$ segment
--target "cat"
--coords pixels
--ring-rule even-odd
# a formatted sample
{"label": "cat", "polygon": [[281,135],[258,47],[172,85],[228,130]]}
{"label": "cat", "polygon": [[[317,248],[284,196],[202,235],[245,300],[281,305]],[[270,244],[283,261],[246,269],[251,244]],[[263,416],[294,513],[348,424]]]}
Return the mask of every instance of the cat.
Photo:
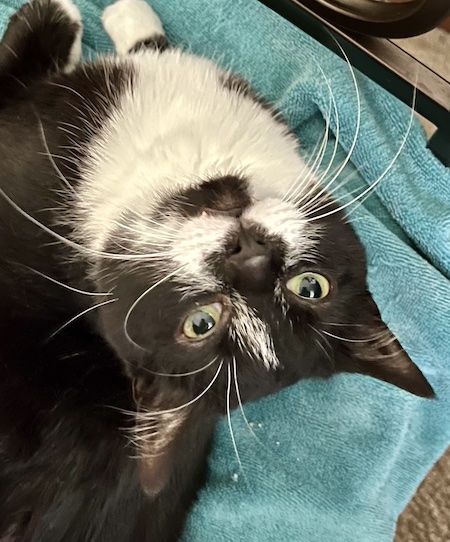
{"label": "cat", "polygon": [[0,540],[17,542],[173,542],[180,538],[185,518],[205,478],[206,459],[217,419],[231,410],[307,378],[327,378],[342,372],[359,372],[385,381],[419,396],[433,397],[433,389],[383,322],[367,287],[364,250],[338,204],[322,189],[316,171],[300,156],[299,143],[278,111],[255,92],[247,81],[206,59],[169,46],[159,16],[142,0],[120,0],[105,9],[102,22],[118,53],[83,65],[81,59],[82,22],[78,9],[68,0],[32,0],[13,16],[0,45],[0,467]]}

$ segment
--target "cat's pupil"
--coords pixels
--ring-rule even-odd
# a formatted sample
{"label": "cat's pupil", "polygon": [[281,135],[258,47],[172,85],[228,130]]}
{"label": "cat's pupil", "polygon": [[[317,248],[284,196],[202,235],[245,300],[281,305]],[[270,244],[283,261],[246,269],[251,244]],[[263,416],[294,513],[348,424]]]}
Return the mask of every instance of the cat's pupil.
{"label": "cat's pupil", "polygon": [[317,280],[313,277],[306,277],[302,279],[299,290],[299,296],[306,298],[313,299],[317,299],[321,298],[322,294],[322,290],[320,285]]}
{"label": "cat's pupil", "polygon": [[205,312],[199,311],[192,316],[192,329],[196,335],[202,335],[206,333],[212,329],[215,325],[215,321],[212,316]]}

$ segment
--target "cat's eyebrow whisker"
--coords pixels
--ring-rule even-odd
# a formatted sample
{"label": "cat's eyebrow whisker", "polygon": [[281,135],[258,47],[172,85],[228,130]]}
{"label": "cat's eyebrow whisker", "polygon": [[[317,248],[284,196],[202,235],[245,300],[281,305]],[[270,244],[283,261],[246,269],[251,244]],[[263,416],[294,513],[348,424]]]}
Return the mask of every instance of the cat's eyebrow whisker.
{"label": "cat's eyebrow whisker", "polygon": [[364,324],[354,323],[341,323],[327,322],[323,321],[322,323],[326,325],[334,326],[353,327],[368,327]]}
{"label": "cat's eyebrow whisker", "polygon": [[144,261],[147,259],[147,255],[137,254],[125,255],[101,251],[89,248],[67,238],[61,235],[44,224],[35,218],[30,214],[19,206],[1,187],[0,189],[0,195],[8,203],[21,215],[43,231],[62,243],[81,253],[101,258],[126,261],[137,260]]}
{"label": "cat's eyebrow whisker", "polygon": [[[150,422],[150,425],[158,421],[158,417],[162,415],[179,411],[192,405],[204,396],[212,387],[216,381],[221,371],[225,361],[222,360],[218,368],[211,381],[201,393],[186,403],[170,409],[151,411],[136,412],[120,410],[124,413],[132,415],[139,422]],[[141,425],[133,429],[139,433],[144,432],[148,425]]]}
{"label": "cat's eyebrow whisker", "polygon": [[414,117],[414,106],[416,98],[416,88],[414,88],[414,94],[413,105],[407,129],[401,144],[391,161],[379,177],[360,194],[343,205],[326,213],[321,214],[317,216],[309,218],[308,223],[334,214],[346,208],[362,198],[373,191],[376,187],[392,168],[403,150],[405,146],[411,130]]}
{"label": "cat's eyebrow whisker", "polygon": [[326,335],[332,338],[346,342],[355,343],[367,343],[375,341],[384,335],[384,333],[377,334],[370,337],[368,337],[364,339],[351,339],[333,334],[322,329],[321,332]]}
{"label": "cat's eyebrow whisker", "polygon": [[[330,34],[340,49],[347,63],[353,82],[357,104],[357,114],[355,132],[352,142],[346,157],[340,165],[333,172],[330,180],[322,189],[322,193],[328,190],[328,189],[335,181],[346,166],[352,155],[358,139],[361,125],[361,101],[360,94],[354,70],[345,51],[338,41]],[[297,206],[300,202],[296,202]]]}
{"label": "cat's eyebrow whisker", "polygon": [[159,286],[174,276],[178,272],[178,268],[153,284],[142,293],[138,297],[133,303],[127,313],[124,320],[123,327],[124,334],[128,341],[135,346],[142,350],[143,348],[137,343],[133,340],[129,334],[128,329],[129,320],[133,311],[140,302],[146,295]]}
{"label": "cat's eyebrow whisker", "polygon": [[303,166],[302,169],[294,183],[284,192],[281,198],[286,201],[290,201],[290,195],[292,191],[296,188],[298,182],[302,182],[303,185],[303,179],[304,179],[303,175],[310,170],[309,167],[311,163],[315,158],[316,155],[323,140],[323,136],[319,135],[313,149],[310,154],[307,160]]}
{"label": "cat's eyebrow whisker", "polygon": [[[302,169],[297,178],[281,197],[286,201],[293,201],[298,193],[300,190],[301,192],[306,185],[307,187],[309,182],[321,164],[327,146],[330,123],[332,100],[333,102],[331,87],[329,87],[330,93],[330,115],[327,116],[325,129],[323,137],[319,137],[309,158]],[[321,70],[324,77],[325,77],[323,70]]]}
{"label": "cat's eyebrow whisker", "polygon": [[54,332],[49,336],[45,343],[47,343],[68,326],[88,313],[100,307],[117,301],[116,297],[115,299],[110,299],[94,305],[82,311],[76,315],[66,322],[61,326]]}
{"label": "cat's eyebrow whisker", "polygon": [[354,189],[354,190],[346,192],[346,194],[339,198],[333,198],[333,193],[339,190],[347,184],[347,183],[359,172],[355,171],[350,174],[340,183],[332,191],[323,194],[321,198],[316,202],[316,206],[311,206],[308,210],[303,212],[305,218],[307,218],[311,216],[340,202],[355,194],[360,193],[361,189],[360,187]]}
{"label": "cat's eyebrow whisker", "polygon": [[39,271],[24,264],[16,263],[24,267],[25,267],[32,272],[54,283],[75,293],[91,296],[107,296],[112,295],[112,292],[91,292],[76,288],[69,285],[63,283],[54,278],[47,275]]}
{"label": "cat's eyebrow whisker", "polygon": [[[320,70],[328,88],[333,107],[334,114],[336,121],[336,128],[335,141],[332,154],[327,167],[316,183],[320,185],[326,177],[328,173],[333,165],[339,145],[340,127],[338,110],[337,105],[330,81],[329,80],[320,65],[316,62],[317,65]],[[306,200],[310,204],[309,196],[317,189],[315,182],[314,184],[307,193],[302,195],[301,199],[296,199],[297,193],[294,193],[291,198],[297,206],[301,206],[301,203]],[[313,201],[321,196],[325,190],[321,189],[318,193],[312,200]],[[303,211],[303,206],[299,208]]]}
{"label": "cat's eyebrow whisker", "polygon": [[289,190],[285,196],[286,201],[295,201],[296,195],[303,190],[304,187],[308,185],[320,165],[322,161],[327,148],[328,138],[330,126],[330,119],[328,116],[326,120],[326,125],[324,135],[317,155],[313,163],[305,177],[298,177],[297,180]]}
{"label": "cat's eyebrow whisker", "polygon": [[49,82],[50,85],[61,88],[65,90],[67,90],[73,93],[80,98],[83,104],[91,114],[93,119],[94,118],[99,118],[100,116],[99,112],[95,110],[93,104],[84,96],[74,89],[68,86],[64,85],[54,82]]}
{"label": "cat's eyebrow whisker", "polygon": [[40,133],[44,147],[46,152],[38,154],[45,154],[48,158],[51,164],[58,176],[67,188],[73,193],[75,193],[75,190],[60,170],[56,164],[54,157],[50,151],[47,141],[43,125],[41,119],[36,114],[39,127]]}

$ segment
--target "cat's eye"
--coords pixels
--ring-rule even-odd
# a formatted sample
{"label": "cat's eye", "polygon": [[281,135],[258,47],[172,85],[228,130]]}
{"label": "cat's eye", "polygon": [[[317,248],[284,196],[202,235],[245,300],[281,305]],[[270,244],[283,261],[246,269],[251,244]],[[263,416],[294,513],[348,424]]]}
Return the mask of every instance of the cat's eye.
{"label": "cat's eye", "polygon": [[318,273],[310,272],[305,272],[292,278],[287,282],[286,287],[297,296],[304,299],[313,301],[325,298],[330,293],[330,284],[326,277]]}
{"label": "cat's eye", "polygon": [[198,307],[185,319],[183,326],[183,334],[189,339],[200,339],[212,334],[215,328],[221,319],[223,311],[223,305],[220,303],[214,303],[209,305]]}

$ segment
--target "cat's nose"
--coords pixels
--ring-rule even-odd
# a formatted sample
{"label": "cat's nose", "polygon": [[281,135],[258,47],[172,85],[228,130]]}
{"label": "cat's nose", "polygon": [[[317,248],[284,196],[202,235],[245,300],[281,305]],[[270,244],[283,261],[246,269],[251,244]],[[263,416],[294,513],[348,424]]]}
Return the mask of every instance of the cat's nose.
{"label": "cat's nose", "polygon": [[272,258],[273,252],[270,243],[257,233],[242,228],[239,234],[229,252],[227,260],[227,266],[230,272],[230,277],[232,282],[235,287],[253,290],[260,290],[272,287],[273,279]]}

